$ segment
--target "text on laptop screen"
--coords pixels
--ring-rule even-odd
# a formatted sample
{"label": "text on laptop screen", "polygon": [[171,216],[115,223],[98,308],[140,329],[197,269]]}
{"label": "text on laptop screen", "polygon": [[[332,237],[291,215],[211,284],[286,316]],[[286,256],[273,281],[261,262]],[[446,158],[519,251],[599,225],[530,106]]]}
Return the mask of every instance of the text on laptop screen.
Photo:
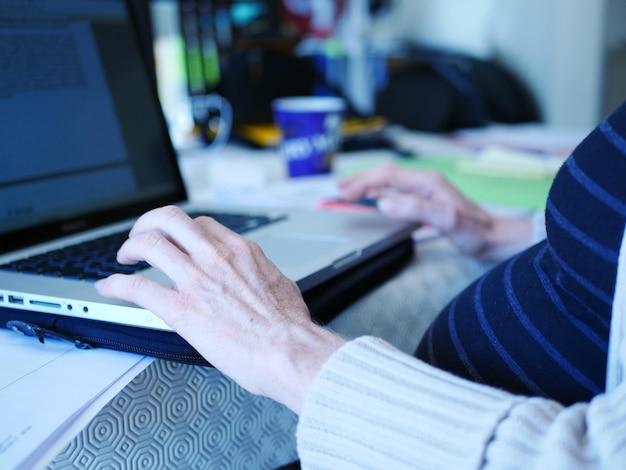
{"label": "text on laptop screen", "polygon": [[[128,11],[123,0],[0,0],[0,234],[35,225],[75,217],[98,208],[124,207],[163,195],[179,194],[181,188],[171,146],[166,137],[160,107],[154,96],[146,68],[137,66],[144,58],[136,40],[128,41],[128,36],[135,34],[129,23]],[[139,109],[133,105],[139,98],[147,104]],[[137,46],[128,48],[129,41]]]}

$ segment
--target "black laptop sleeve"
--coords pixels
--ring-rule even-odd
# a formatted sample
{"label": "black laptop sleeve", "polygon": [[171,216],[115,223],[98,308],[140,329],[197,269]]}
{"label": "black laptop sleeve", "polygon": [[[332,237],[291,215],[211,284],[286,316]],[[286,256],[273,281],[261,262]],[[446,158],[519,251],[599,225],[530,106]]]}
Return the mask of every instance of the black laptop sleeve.
{"label": "black laptop sleeve", "polygon": [[[65,340],[73,343],[79,349],[105,348],[151,356],[183,363],[207,366],[211,366],[194,348],[175,332],[127,326],[99,321],[14,309],[0,308],[0,325],[31,337],[43,343],[48,339]],[[303,294],[313,319],[321,324],[329,322],[353,302],[384,282],[396,273],[412,255],[414,250],[414,242],[410,239],[389,249],[370,260]]]}

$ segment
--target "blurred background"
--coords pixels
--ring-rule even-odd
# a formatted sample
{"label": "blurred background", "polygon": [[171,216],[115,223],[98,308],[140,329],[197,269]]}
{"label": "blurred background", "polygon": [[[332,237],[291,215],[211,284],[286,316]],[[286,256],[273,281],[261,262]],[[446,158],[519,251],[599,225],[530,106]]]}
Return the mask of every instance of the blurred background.
{"label": "blurred background", "polygon": [[263,137],[249,132],[272,122],[270,103],[275,97],[299,95],[340,95],[347,99],[352,117],[366,124],[377,118],[415,130],[445,132],[497,123],[540,122],[553,126],[590,129],[626,98],[626,0],[149,0],[135,0],[136,9],[143,21],[146,51],[152,63],[165,114],[174,133],[184,133],[197,126],[210,132],[213,115],[223,112],[221,105],[207,106],[206,96],[219,95],[230,107],[233,135],[263,146]]}

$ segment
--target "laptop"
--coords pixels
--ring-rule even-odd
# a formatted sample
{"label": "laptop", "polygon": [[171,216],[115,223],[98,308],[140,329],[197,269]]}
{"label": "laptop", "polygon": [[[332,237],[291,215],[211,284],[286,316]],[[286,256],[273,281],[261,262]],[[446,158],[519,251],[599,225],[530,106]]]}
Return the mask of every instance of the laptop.
{"label": "laptop", "polygon": [[[157,94],[141,45],[135,20],[125,0],[43,0],[33,3],[0,0],[0,125],[0,307],[21,310],[76,317],[138,327],[171,330],[154,314],[127,302],[104,298],[97,293],[92,282],[119,270],[131,274],[135,271],[164,283],[170,282],[163,274],[145,264],[130,267],[116,266],[115,254],[137,217],[152,208],[175,203],[191,213],[209,213],[227,224],[227,218],[235,218],[233,229],[256,241],[283,273],[296,282],[304,293],[408,239],[416,226],[373,215],[300,210],[293,211],[246,208],[245,214],[230,214],[243,208],[197,207],[189,202]],[[90,259],[86,262],[76,244],[91,248]]]}

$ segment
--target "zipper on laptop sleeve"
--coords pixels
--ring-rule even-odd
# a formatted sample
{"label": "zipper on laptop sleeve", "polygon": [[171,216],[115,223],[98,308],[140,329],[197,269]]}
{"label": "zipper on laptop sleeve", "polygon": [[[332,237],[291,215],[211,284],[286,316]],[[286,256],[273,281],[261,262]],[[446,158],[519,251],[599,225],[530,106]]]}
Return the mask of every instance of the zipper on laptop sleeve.
{"label": "zipper on laptop sleeve", "polygon": [[87,342],[95,347],[102,347],[115,350],[149,356],[161,359],[170,360],[187,364],[209,366],[211,365],[199,354],[174,353],[161,350],[157,350],[140,346],[134,346],[118,341],[90,336],[81,337],[83,341]]}
{"label": "zipper on laptop sleeve", "polygon": [[38,339],[41,344],[45,343],[45,337],[52,338],[72,343],[77,349],[90,349],[94,347],[93,345],[79,337],[72,336],[59,333],[39,326],[35,324],[25,322],[17,320],[11,320],[7,322],[6,327],[14,331],[22,333],[26,336],[34,337]]}
{"label": "zipper on laptop sleeve", "polygon": [[28,323],[20,320],[11,320],[6,323],[6,327],[11,330],[24,334],[26,336],[37,338],[40,343],[45,343],[45,338],[52,338],[70,343],[79,349],[91,349],[99,347],[137,354],[194,365],[211,366],[199,353],[185,353],[173,352],[140,346],[130,344],[105,338],[93,336],[76,336],[59,333],[32,323]]}

